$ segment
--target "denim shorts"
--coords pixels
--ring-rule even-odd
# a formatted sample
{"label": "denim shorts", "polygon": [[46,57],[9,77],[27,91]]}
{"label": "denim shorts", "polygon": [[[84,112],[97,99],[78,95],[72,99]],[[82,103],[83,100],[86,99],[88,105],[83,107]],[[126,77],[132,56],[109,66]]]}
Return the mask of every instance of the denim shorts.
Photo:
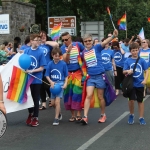
{"label": "denim shorts", "polygon": [[90,76],[90,77],[87,81],[87,85],[85,86],[93,86],[99,89],[103,89],[106,88],[106,85],[104,80],[103,79],[102,74],[98,75],[94,75]]}
{"label": "denim shorts", "polygon": [[[63,98],[63,94],[64,90],[63,88],[60,93],[56,95],[55,95],[51,93],[51,99],[55,99],[56,97]],[[61,85],[62,87],[64,85],[64,81],[56,81],[55,84],[57,84],[57,83]]]}

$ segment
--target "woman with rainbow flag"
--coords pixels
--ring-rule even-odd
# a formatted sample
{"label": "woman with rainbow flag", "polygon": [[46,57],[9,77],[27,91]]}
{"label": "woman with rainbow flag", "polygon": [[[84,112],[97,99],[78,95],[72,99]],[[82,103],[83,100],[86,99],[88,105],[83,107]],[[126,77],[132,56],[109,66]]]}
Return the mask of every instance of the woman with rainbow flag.
{"label": "woman with rainbow flag", "polygon": [[106,121],[105,108],[104,91],[104,90],[106,87],[105,81],[104,81],[102,76],[105,72],[105,70],[103,66],[101,56],[101,52],[104,48],[104,46],[118,36],[118,31],[115,29],[112,36],[103,41],[101,44],[96,44],[98,45],[93,46],[92,35],[88,34],[85,34],[83,38],[85,49],[83,53],[83,57],[85,61],[87,68],[87,72],[89,76],[89,77],[86,84],[86,93],[87,93],[84,104],[84,116],[81,121],[84,124],[88,124],[88,117],[87,117],[90,106],[90,102],[92,98],[92,97],[95,87],[97,88],[97,94],[98,98],[100,101],[101,113],[100,118],[97,122],[102,123]]}
{"label": "woman with rainbow flag", "polygon": [[[81,82],[82,78],[82,74],[80,64],[79,64],[81,59],[80,55],[83,50],[84,50],[84,46],[79,42],[72,42],[72,40],[70,34],[67,32],[66,32],[61,35],[62,41],[64,43],[61,47],[61,49],[63,56],[63,60],[67,63],[68,71],[69,71],[68,82],[67,87],[64,92],[64,101],[66,110],[70,110],[72,115],[72,116],[69,120],[70,122],[79,121],[81,120],[81,110],[82,90]],[[77,111],[77,115],[75,118],[75,109]]]}

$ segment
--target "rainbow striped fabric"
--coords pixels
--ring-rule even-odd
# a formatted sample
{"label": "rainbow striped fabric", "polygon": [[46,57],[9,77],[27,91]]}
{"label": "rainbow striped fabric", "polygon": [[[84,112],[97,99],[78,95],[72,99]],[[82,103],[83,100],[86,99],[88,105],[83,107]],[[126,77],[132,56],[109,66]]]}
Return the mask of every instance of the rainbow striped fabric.
{"label": "rainbow striped fabric", "polygon": [[149,58],[150,54],[149,52],[140,52],[140,57],[144,59],[147,63],[149,62]]}
{"label": "rainbow striped fabric", "polygon": [[50,35],[53,41],[57,40],[57,38],[58,40],[60,36],[60,32],[62,24],[61,22],[60,24],[59,24],[56,26],[54,26],[51,32],[51,35]]}
{"label": "rainbow striped fabric", "polygon": [[26,93],[30,85],[34,79],[34,78],[30,76],[26,73],[21,70],[22,69],[15,67],[17,66],[13,66],[13,70],[12,72],[11,79],[7,95],[7,99],[9,99],[15,102],[17,102],[21,104],[25,103],[27,100],[27,93]]}
{"label": "rainbow striped fabric", "polygon": [[121,19],[118,20],[119,29],[122,30],[126,30],[126,14],[124,14]]}

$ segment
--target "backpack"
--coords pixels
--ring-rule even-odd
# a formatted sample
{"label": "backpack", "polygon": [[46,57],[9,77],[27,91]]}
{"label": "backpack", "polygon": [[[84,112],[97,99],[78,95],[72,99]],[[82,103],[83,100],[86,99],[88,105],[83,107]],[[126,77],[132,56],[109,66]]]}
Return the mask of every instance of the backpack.
{"label": "backpack", "polygon": [[122,88],[123,96],[127,98],[128,98],[131,92],[132,92],[133,86],[133,75],[135,71],[138,61],[140,58],[141,57],[138,57],[135,63],[133,70],[133,74],[129,75],[126,76],[123,80],[122,84]]}

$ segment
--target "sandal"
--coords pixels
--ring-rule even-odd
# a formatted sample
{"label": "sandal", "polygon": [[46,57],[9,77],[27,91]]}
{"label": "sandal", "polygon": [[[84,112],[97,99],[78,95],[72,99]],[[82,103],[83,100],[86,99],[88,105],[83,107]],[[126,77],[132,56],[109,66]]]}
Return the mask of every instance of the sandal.
{"label": "sandal", "polygon": [[76,119],[76,121],[81,121],[82,119],[82,117],[81,116],[77,116]]}
{"label": "sandal", "polygon": [[47,107],[43,106],[38,109],[40,110],[45,110],[46,108]]}
{"label": "sandal", "polygon": [[71,117],[69,120],[69,122],[73,122],[77,119],[75,117]]}

